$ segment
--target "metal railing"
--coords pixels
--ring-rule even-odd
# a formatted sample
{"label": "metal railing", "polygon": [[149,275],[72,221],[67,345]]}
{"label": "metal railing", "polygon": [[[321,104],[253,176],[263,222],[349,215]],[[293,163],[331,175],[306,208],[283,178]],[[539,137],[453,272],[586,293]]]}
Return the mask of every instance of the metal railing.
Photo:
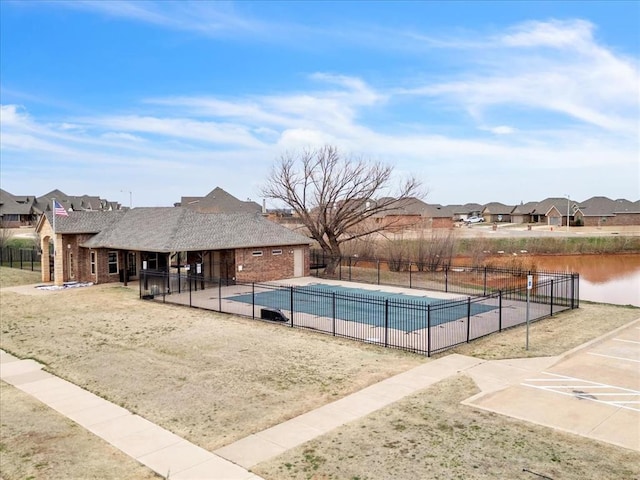
{"label": "metal railing", "polygon": [[[430,355],[504,329],[527,323],[527,289],[525,276],[525,285],[491,292],[486,295],[442,300],[427,299],[406,295],[400,300],[397,294],[373,293],[369,294],[349,293],[349,289],[329,290],[320,286],[293,286],[274,283],[257,283],[229,282],[223,279],[206,278],[201,275],[181,275],[166,272],[142,271],[140,281],[140,298],[268,320],[276,318],[289,327],[308,329],[368,343]],[[577,307],[579,275],[573,274],[557,277],[538,276],[530,293],[528,317],[531,322],[554,315],[561,311]]]}
{"label": "metal railing", "polygon": [[13,268],[18,268],[24,270],[41,271],[41,253],[39,249],[35,248],[2,247],[0,250],[0,264],[3,266]]}
{"label": "metal railing", "polygon": [[[423,262],[399,261],[371,258],[353,257],[330,257],[321,252],[314,251],[311,255],[311,275],[320,278],[362,283],[403,287],[404,288],[428,290],[475,296],[486,296],[499,291],[517,290],[526,285],[528,275],[533,275],[535,286],[546,280],[566,281],[579,275],[573,273],[486,266],[435,264]],[[579,304],[577,292],[573,295],[569,292],[573,301],[573,308],[578,308]]]}

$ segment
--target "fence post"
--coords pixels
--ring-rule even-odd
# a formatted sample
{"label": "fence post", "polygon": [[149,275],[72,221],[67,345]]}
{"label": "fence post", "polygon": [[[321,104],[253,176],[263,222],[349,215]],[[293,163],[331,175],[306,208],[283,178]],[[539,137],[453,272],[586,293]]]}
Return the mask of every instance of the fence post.
{"label": "fence post", "polygon": [[342,256],[340,256],[339,259],[339,280],[342,280]]}
{"label": "fence post", "polygon": [[219,312],[222,313],[221,303],[222,303],[221,289],[222,281],[222,277],[218,278],[218,289],[219,307]]}
{"label": "fence post", "polygon": [[332,333],[334,337],[336,334],[336,295],[335,290],[332,294]]}
{"label": "fence post", "polygon": [[471,297],[468,297],[467,304],[467,338],[466,340],[468,344],[470,340],[470,327],[471,307]]}
{"label": "fence post", "polygon": [[139,281],[139,299],[143,298],[142,297],[142,285],[144,281],[146,283],[145,279],[146,275],[146,270],[142,270],[142,277]]}
{"label": "fence post", "polygon": [[350,283],[352,280],[352,272],[351,267],[352,265],[351,256],[348,257],[349,261],[349,278]]}
{"label": "fence post", "polygon": [[31,271],[34,271],[34,257],[36,252],[35,249],[32,249],[31,254]]}
{"label": "fence post", "polygon": [[385,339],[384,346],[388,348],[388,326],[389,306],[389,300],[385,298]]}
{"label": "fence post", "polygon": [[448,267],[446,264],[444,268],[445,270],[445,292],[448,292]]}
{"label": "fence post", "polygon": [[409,288],[412,288],[412,262],[409,262]]}
{"label": "fence post", "polygon": [[502,330],[502,292],[500,289],[498,293],[499,304],[498,309],[499,307],[499,332],[503,331]]}
{"label": "fence post", "polygon": [[427,356],[430,357],[431,349],[431,313],[430,304],[428,304],[427,307]]}
{"label": "fence post", "polygon": [[483,295],[486,296],[487,294],[487,268],[485,265],[484,269],[484,273],[483,290]]}
{"label": "fence post", "polygon": [[571,309],[574,309],[574,273],[572,273],[571,276]]}
{"label": "fence post", "polygon": [[13,267],[13,262],[12,249],[10,248],[8,249],[9,257],[9,264],[12,269]]}
{"label": "fence post", "polygon": [[[192,280],[193,280],[191,275],[188,275],[187,277],[189,288],[189,306],[192,307]],[[196,287],[197,289],[197,286]]]}
{"label": "fence post", "polygon": [[255,282],[252,282],[252,319],[255,319]]}
{"label": "fence post", "polygon": [[20,256],[20,268],[22,271],[23,267],[23,249],[21,249],[19,250]]}
{"label": "fence post", "polygon": [[380,285],[380,261],[381,260],[377,259],[377,284]]}
{"label": "fence post", "polygon": [[290,289],[290,305],[291,321],[291,325],[289,326],[293,327],[294,325],[294,293],[293,286],[291,286]]}
{"label": "fence post", "polygon": [[550,285],[550,316],[553,316],[553,311],[554,291],[554,282],[552,277]]}

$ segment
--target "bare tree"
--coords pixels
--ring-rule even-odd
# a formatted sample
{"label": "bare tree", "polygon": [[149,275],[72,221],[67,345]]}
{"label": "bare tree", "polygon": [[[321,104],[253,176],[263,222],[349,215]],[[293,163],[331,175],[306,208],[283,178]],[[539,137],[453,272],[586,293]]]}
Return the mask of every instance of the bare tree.
{"label": "bare tree", "polygon": [[[264,197],[281,201],[291,208],[308,230],[311,236],[328,255],[336,257],[341,255],[341,244],[389,228],[395,220],[385,220],[383,213],[396,209],[404,199],[423,196],[420,190],[421,184],[414,176],[404,180],[395,191],[388,191],[392,180],[393,168],[380,162],[368,161],[362,158],[343,157],[335,146],[326,145],[315,149],[307,149],[299,153],[285,153],[277,161],[262,191]],[[327,269],[331,270],[336,265],[328,264]]]}

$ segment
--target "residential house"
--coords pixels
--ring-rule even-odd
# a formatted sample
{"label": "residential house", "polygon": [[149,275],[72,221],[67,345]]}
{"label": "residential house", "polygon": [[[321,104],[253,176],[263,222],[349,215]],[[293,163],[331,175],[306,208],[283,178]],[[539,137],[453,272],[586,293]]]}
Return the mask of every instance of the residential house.
{"label": "residential house", "polygon": [[0,225],[4,228],[17,228],[32,225],[37,217],[36,210],[34,206],[35,200],[35,196],[16,196],[4,190],[0,189]]}
{"label": "residential house", "polygon": [[567,219],[567,213],[569,210],[569,221],[573,221],[573,213],[578,208],[576,203],[565,197],[551,197],[539,202],[530,202],[514,207],[511,213],[511,219],[512,223],[526,223],[543,224],[551,226],[559,226],[566,225]]}
{"label": "residential house", "polygon": [[54,217],[51,212],[45,212],[35,230],[40,235],[42,251],[52,253],[53,268],[49,267],[50,255],[43,255],[42,281],[54,280],[57,286],[69,281],[81,281],[98,283],[121,282],[139,278],[141,269],[166,272],[190,266],[191,271],[197,271],[207,278],[220,278],[226,281],[269,281],[309,275],[309,239],[274,223],[256,213],[218,214],[202,213],[181,207],[151,207],[126,210],[69,212],[67,216],[55,216],[55,234],[53,230]]}
{"label": "residential house", "polygon": [[504,204],[497,202],[492,202],[485,205],[481,212],[481,216],[485,219],[486,222],[494,223],[511,222],[511,214],[514,209],[514,206],[508,206]]}
{"label": "residential house", "polygon": [[575,211],[575,223],[587,226],[606,226],[633,225],[640,225],[640,202],[631,202],[625,199],[620,199],[614,200],[601,196],[596,196],[584,201],[579,204]]}
{"label": "residential house", "polygon": [[453,221],[456,222],[465,220],[470,217],[475,216],[480,216],[482,211],[484,207],[477,203],[469,203],[462,205],[452,205],[447,207],[453,211]]}

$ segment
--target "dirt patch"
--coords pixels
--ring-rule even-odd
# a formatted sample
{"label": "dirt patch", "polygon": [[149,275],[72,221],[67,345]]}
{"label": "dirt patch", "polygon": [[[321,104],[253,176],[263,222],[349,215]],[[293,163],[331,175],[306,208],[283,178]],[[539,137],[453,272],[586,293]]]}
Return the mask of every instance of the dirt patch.
{"label": "dirt patch", "polygon": [[0,470],[4,479],[63,479],[94,478],[119,480],[123,478],[148,479],[160,478],[153,472],[70,420],[47,407],[32,397],[0,381],[2,439],[0,443]]}
{"label": "dirt patch", "polygon": [[335,479],[385,480],[390,478],[397,479],[512,479],[532,480],[541,477],[529,472],[534,472],[553,479],[640,479],[640,454],[594,441],[463,406],[459,402],[478,392],[473,381],[465,376],[456,376],[439,383],[430,388],[357,421],[348,424],[254,468],[254,472],[268,479],[322,480]]}

